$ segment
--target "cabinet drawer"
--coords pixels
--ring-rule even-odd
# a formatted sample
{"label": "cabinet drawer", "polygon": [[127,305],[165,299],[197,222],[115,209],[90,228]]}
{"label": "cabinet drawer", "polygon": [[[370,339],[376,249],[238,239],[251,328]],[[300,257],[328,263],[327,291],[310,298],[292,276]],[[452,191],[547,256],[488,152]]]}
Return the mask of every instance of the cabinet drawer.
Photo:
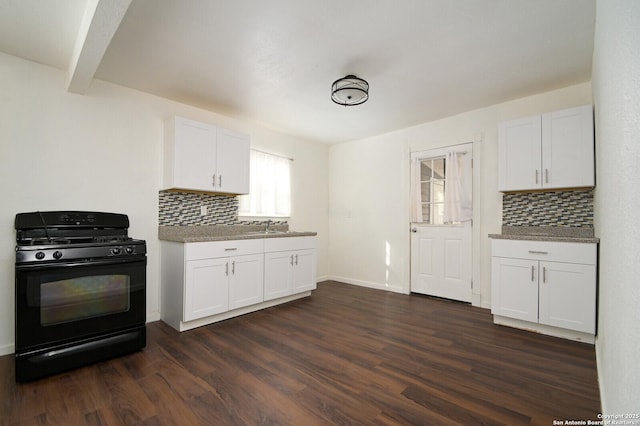
{"label": "cabinet drawer", "polygon": [[597,244],[593,243],[580,243],[558,242],[519,240],[514,240],[492,239],[492,256],[497,257],[515,258],[546,261],[596,265],[597,255]]}
{"label": "cabinet drawer", "polygon": [[191,260],[242,255],[263,253],[264,249],[264,239],[252,239],[248,240],[234,240],[207,242],[185,243],[185,260]]}
{"label": "cabinet drawer", "polygon": [[265,239],[264,248],[265,252],[274,252],[295,250],[314,249],[316,248],[315,240],[315,236],[308,236],[304,237],[293,237],[271,238]]}

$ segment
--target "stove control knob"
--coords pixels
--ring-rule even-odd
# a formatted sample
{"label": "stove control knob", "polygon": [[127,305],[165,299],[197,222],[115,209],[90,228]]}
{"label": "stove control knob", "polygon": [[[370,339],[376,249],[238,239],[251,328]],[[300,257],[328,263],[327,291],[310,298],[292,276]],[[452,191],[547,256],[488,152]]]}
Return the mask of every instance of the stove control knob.
{"label": "stove control knob", "polygon": [[53,257],[56,259],[60,259],[63,255],[62,252],[58,251],[56,251],[53,253]]}
{"label": "stove control knob", "polygon": [[119,255],[121,252],[121,248],[117,247],[116,247],[112,249],[112,253],[115,255]]}
{"label": "stove control knob", "polygon": [[37,252],[35,255],[36,259],[41,260],[45,257],[45,253],[43,252]]}
{"label": "stove control knob", "polygon": [[128,254],[133,254],[134,250],[134,248],[130,246],[129,246],[125,248],[125,252]]}

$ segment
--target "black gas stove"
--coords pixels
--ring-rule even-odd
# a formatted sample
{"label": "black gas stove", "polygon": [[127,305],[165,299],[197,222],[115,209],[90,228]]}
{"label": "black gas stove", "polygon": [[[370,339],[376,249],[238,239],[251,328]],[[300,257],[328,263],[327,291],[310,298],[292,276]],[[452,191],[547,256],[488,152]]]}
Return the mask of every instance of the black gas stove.
{"label": "black gas stove", "polygon": [[21,213],[16,215],[15,226],[17,233],[16,264],[72,261],[77,260],[138,256],[146,254],[146,244],[144,240],[134,239],[128,236],[129,218],[125,215],[121,214],[98,212],[56,211],[52,212],[37,212]]}
{"label": "black gas stove", "polygon": [[17,381],[30,380],[144,348],[146,342],[146,242],[128,237],[129,220],[127,215],[114,213],[75,211],[21,212],[15,217],[16,239],[15,283],[16,287],[16,340],[15,361]]}

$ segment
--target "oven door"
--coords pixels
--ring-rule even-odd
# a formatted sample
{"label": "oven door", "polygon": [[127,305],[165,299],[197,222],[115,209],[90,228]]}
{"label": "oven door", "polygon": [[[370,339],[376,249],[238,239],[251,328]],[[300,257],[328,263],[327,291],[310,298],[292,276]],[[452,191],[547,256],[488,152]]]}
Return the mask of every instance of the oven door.
{"label": "oven door", "polygon": [[145,324],[146,316],[146,256],[133,258],[95,260],[67,263],[62,262],[43,265],[16,265],[16,353],[70,342]]}

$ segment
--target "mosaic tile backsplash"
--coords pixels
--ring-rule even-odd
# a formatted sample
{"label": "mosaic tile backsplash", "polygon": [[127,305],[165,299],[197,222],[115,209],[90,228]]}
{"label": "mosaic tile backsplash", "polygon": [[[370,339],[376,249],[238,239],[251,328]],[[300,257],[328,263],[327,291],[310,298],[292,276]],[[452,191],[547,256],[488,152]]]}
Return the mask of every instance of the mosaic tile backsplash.
{"label": "mosaic tile backsplash", "polygon": [[[503,193],[503,226],[550,226],[573,227],[593,227],[593,190],[585,191],[563,191],[524,193]],[[159,226],[233,225],[244,224],[261,224],[263,220],[249,221],[238,219],[238,199],[234,196],[167,191],[159,191]],[[207,215],[201,216],[201,206],[207,206]],[[274,224],[287,224],[287,221],[275,221]]]}
{"label": "mosaic tile backsplash", "polygon": [[[223,195],[167,191],[159,191],[159,226],[185,226],[259,224],[266,222],[262,220],[250,221],[238,220],[238,200],[236,196],[227,196]],[[201,206],[207,206],[207,215],[201,215]],[[285,225],[288,221],[271,221],[277,225]]]}
{"label": "mosaic tile backsplash", "polygon": [[503,193],[503,226],[549,226],[572,227],[593,227],[593,205],[594,193],[592,189],[584,191],[560,191],[525,193]]}

